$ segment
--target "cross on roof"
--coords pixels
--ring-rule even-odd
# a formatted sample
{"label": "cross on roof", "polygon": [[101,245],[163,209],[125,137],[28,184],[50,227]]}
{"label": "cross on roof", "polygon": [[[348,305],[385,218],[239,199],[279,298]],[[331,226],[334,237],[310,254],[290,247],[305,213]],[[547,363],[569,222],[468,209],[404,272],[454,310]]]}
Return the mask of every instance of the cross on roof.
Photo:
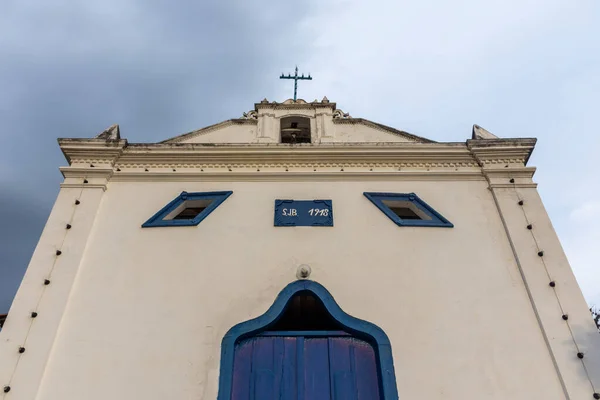
{"label": "cross on roof", "polygon": [[294,81],[294,96],[293,98],[295,102],[297,98],[297,84],[298,80],[312,80],[312,78],[309,73],[307,77],[305,77],[303,73],[301,76],[298,76],[298,68],[296,65],[295,71],[295,75],[293,76],[289,74],[286,76],[282,73],[280,77],[280,79],[293,79]]}

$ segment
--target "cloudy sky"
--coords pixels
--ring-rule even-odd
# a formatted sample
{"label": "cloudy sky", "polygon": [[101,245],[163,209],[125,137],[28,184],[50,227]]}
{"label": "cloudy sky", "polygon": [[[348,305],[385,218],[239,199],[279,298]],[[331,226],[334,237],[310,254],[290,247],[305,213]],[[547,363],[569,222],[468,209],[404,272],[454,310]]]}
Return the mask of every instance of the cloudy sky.
{"label": "cloudy sky", "polygon": [[588,301],[600,305],[600,262],[593,251],[600,241],[600,192],[596,151],[600,146],[600,2],[596,0],[493,0],[345,1],[339,0],[271,1],[63,0],[5,0],[0,7],[0,290],[0,313],[7,311],[56,196],[61,178],[58,167],[66,164],[56,143],[56,137],[91,137],[112,124],[120,123],[122,135],[132,142],[153,142],[243,114],[262,98],[281,101],[292,96],[292,83],[278,80],[280,72],[291,72],[296,64],[315,78],[312,82],[300,82],[299,96],[310,101],[325,95],[345,111],[439,141],[461,141],[468,138],[475,122],[501,137],[536,137],[540,140],[530,164],[538,167],[536,182]]}

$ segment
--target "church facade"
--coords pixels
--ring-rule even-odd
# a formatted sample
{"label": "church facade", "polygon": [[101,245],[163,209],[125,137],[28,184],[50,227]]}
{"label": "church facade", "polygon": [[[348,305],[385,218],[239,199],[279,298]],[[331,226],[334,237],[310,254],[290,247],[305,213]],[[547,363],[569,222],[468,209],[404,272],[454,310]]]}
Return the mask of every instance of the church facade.
{"label": "church facade", "polygon": [[58,139],[69,166],[61,167],[64,182],[0,335],[0,383],[2,400],[186,399],[193,400],[334,399],[380,400],[403,399],[600,399],[600,337],[532,179],[536,168],[526,165],[537,140],[528,138],[502,139],[475,125],[469,141],[440,143],[344,113],[325,97],[322,101],[261,102],[243,116],[157,143],[129,143],[114,125],[93,139]]}

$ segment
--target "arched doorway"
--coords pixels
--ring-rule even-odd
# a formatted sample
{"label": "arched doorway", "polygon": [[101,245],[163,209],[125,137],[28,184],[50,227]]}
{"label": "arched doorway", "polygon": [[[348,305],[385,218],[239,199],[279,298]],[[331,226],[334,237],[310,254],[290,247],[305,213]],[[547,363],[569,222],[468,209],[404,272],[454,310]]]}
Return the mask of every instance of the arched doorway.
{"label": "arched doorway", "polygon": [[297,281],[287,286],[279,295],[269,310],[260,317],[234,326],[223,338],[219,395],[218,400],[389,400],[398,399],[389,340],[383,331],[371,323],[357,319],[343,312],[323,286],[313,281]]}

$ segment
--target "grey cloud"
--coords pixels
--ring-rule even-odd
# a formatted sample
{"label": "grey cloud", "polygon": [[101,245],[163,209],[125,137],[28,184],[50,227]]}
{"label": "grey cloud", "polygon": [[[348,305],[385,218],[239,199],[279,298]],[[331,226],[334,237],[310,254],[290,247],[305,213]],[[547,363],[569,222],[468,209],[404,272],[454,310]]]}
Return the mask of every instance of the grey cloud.
{"label": "grey cloud", "polygon": [[[133,142],[153,142],[237,116],[263,97],[279,100],[291,97],[291,82],[280,82],[277,77],[300,63],[301,72],[312,72],[315,80],[300,87],[300,97],[310,100],[326,95],[346,111],[437,140],[464,140],[475,122],[501,136],[536,136],[540,139],[530,165],[540,166],[535,178],[579,278],[590,280],[589,287],[600,283],[592,247],[583,245],[582,237],[598,238],[599,230],[583,230],[568,220],[567,215],[590,199],[598,198],[595,147],[599,143],[597,97],[600,87],[597,5],[551,0],[544,3],[513,0],[493,4],[472,0],[457,8],[455,3],[395,1],[241,1],[76,0],[32,1],[7,0],[0,15],[0,189],[1,253],[13,255],[0,272],[1,296],[12,296],[57,192],[61,177],[57,167],[65,163],[56,143],[56,137],[89,137],[117,122],[123,135]],[[30,218],[24,211],[34,205],[44,212],[21,226],[30,233],[19,237],[10,234],[15,215]]]}
{"label": "grey cloud", "polygon": [[26,196],[20,196],[5,192],[0,198],[0,210],[3,210],[1,218],[0,231],[1,244],[0,257],[0,314],[7,311],[31,256],[50,210],[52,200],[33,198]]}
{"label": "grey cloud", "polygon": [[[302,7],[290,2],[202,1],[165,2],[157,1],[120,2],[114,1],[11,2],[0,16],[0,118],[2,125],[0,136],[5,144],[0,149],[0,218],[2,225],[0,284],[0,313],[6,311],[33,250],[61,182],[58,166],[66,164],[56,143],[56,137],[90,137],[114,123],[120,123],[122,135],[135,142],[158,141],[238,115],[263,97],[279,97],[280,84],[277,79],[282,67],[290,68],[307,57],[309,35],[301,32],[302,21],[310,15],[312,2],[303,3]],[[304,41],[293,39],[303,35]]]}

